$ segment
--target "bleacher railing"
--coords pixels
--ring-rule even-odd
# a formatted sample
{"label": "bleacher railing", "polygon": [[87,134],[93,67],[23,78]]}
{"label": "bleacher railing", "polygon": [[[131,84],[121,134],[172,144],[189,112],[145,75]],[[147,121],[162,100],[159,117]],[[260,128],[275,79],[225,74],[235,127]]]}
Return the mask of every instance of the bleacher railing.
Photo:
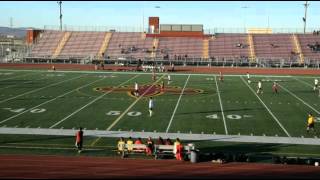
{"label": "bleacher railing", "polygon": [[[62,28],[63,31],[88,31],[109,32],[149,32],[148,28],[144,28],[136,26],[84,26],[80,26],[64,25]],[[247,33],[249,28],[223,28],[217,27],[219,28],[213,27],[215,28],[207,28],[203,30],[204,34],[208,34],[227,33]],[[272,29],[272,33],[304,33],[304,29],[302,28],[270,28]],[[60,30],[60,26],[52,25],[45,25],[43,30]],[[319,28],[307,28],[305,33],[313,33],[314,30],[319,30]]]}

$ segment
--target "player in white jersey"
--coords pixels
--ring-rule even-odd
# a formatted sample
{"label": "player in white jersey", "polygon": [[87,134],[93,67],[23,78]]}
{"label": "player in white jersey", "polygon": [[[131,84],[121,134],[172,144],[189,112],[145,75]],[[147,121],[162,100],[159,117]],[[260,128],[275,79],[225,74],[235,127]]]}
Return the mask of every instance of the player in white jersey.
{"label": "player in white jersey", "polygon": [[250,77],[250,75],[247,71],[247,81],[250,85],[251,82]]}
{"label": "player in white jersey", "polygon": [[153,113],[154,103],[152,97],[150,97],[149,100],[149,109],[150,117],[151,117]]}
{"label": "player in white jersey", "polygon": [[262,95],[263,92],[261,79],[260,81],[259,79],[258,86],[257,94],[261,93]]}
{"label": "player in white jersey", "polygon": [[137,82],[135,82],[135,84],[134,91],[135,89],[134,94],[135,96],[139,96],[139,87]]}
{"label": "player in white jersey", "polygon": [[171,82],[171,78],[170,74],[167,75],[168,81],[168,86]]}
{"label": "player in white jersey", "polygon": [[314,90],[315,92],[318,87],[318,79],[315,79],[314,82]]}

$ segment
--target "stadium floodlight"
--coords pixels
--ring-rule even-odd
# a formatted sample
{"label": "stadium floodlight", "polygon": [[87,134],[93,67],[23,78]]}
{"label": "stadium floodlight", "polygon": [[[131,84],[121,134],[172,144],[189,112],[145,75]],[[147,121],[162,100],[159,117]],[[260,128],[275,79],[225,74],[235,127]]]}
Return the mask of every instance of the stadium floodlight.
{"label": "stadium floodlight", "polygon": [[59,4],[60,10],[60,17],[59,15],[60,21],[60,31],[62,31],[62,12],[61,7],[62,1],[58,1],[57,3]]}
{"label": "stadium floodlight", "polygon": [[303,4],[305,8],[305,16],[302,18],[304,23],[304,35],[306,30],[307,14],[307,9],[309,5],[307,0],[305,4]]}

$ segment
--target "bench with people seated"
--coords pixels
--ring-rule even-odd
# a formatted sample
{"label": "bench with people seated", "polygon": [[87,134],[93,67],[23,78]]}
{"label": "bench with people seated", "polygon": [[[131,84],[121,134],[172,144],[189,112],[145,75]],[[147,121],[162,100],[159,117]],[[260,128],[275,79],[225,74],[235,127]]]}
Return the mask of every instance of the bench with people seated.
{"label": "bench with people seated", "polygon": [[131,137],[125,142],[124,138],[122,136],[118,142],[118,154],[120,154],[122,158],[126,157],[130,154],[146,154],[148,148],[147,145],[143,144],[141,138],[138,138],[134,143]]}
{"label": "bench with people seated", "polygon": [[[166,157],[175,157],[177,152],[179,152],[180,151],[175,148],[175,145],[155,145],[154,148],[154,153],[155,159],[160,159]],[[187,146],[183,146],[182,149],[182,154],[190,154],[191,152],[191,151],[195,150],[195,148],[194,144],[188,144]]]}
{"label": "bench with people seated", "polygon": [[128,157],[129,154],[145,154],[146,152],[147,146],[144,144],[125,144],[122,146],[124,146],[122,150],[120,150],[121,156],[122,158],[127,157]]}

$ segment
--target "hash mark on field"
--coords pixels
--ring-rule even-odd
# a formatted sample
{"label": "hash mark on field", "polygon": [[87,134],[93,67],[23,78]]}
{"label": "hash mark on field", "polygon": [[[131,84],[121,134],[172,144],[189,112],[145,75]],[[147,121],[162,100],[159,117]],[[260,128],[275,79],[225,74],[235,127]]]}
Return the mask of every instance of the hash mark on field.
{"label": "hash mark on field", "polygon": [[186,86],[189,80],[190,76],[191,75],[189,75],[180,94],[179,98],[176,105],[172,115],[170,121],[166,130],[166,133],[168,133],[170,127],[173,120],[175,114],[178,107],[183,94]]}
{"label": "hash mark on field", "polygon": [[275,116],[271,111],[265,104],[261,99],[251,87],[251,86],[247,84],[247,83],[243,78],[241,75],[240,77],[243,82],[243,84],[244,82],[253,93],[260,101],[262,103],[269,113],[274,119],[282,129],[287,135],[289,137],[291,137],[289,133],[287,131]]}

